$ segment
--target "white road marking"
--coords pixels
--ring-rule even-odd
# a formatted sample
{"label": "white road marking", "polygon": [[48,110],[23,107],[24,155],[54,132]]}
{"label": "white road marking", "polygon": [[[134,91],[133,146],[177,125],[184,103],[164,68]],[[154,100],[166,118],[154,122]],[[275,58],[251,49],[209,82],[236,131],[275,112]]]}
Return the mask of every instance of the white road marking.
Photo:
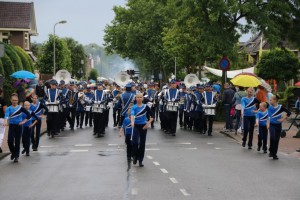
{"label": "white road marking", "polygon": [[149,151],[157,151],[161,149],[156,148],[147,148],[144,150]]}
{"label": "white road marking", "polygon": [[88,150],[70,150],[71,153],[84,152],[88,152]]}
{"label": "white road marking", "polygon": [[216,150],[219,150],[223,148],[215,147]]}
{"label": "white road marking", "polygon": [[157,143],[146,143],[146,145],[157,145]]}
{"label": "white road marking", "polygon": [[161,165],[157,162],[152,162],[157,166]]}
{"label": "white road marking", "polygon": [[190,196],[190,194],[185,190],[187,189],[180,189],[181,193],[185,196]]}
{"label": "white road marking", "polygon": [[163,169],[160,169],[162,172],[166,174],[167,173],[169,172],[167,170],[162,168]]}
{"label": "white road marking", "polygon": [[136,188],[132,188],[131,191],[132,196],[133,195],[137,195],[138,193],[138,189]]}
{"label": "white road marking", "polygon": [[172,183],[177,184],[178,182],[175,178],[171,177],[168,179],[170,179]]}
{"label": "white road marking", "polygon": [[195,147],[193,148],[183,148],[186,150],[197,150],[197,148]]}
{"label": "white road marking", "polygon": [[108,144],[108,146],[118,146],[120,144]]}
{"label": "white road marking", "polygon": [[147,156],[148,159],[152,160],[154,158],[151,156]]}
{"label": "white road marking", "polygon": [[58,146],[39,146],[42,148],[51,148],[56,147]]}
{"label": "white road marking", "polygon": [[79,147],[85,147],[92,146],[92,144],[77,144],[74,146]]}
{"label": "white road marking", "polygon": [[206,143],[209,145],[213,145],[215,143]]}
{"label": "white road marking", "polygon": [[183,145],[191,145],[191,143],[189,142],[185,142],[187,143],[176,143],[174,144]]}

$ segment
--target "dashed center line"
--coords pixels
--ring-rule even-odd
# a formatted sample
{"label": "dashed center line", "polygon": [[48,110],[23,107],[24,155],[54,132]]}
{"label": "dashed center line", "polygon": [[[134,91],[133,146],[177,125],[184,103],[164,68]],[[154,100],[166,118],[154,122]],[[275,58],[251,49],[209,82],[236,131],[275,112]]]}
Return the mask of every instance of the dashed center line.
{"label": "dashed center line", "polygon": [[215,143],[206,143],[209,145],[213,145]]}
{"label": "dashed center line", "polygon": [[58,146],[39,146],[42,148],[51,148],[56,147]]}
{"label": "dashed center line", "polygon": [[73,146],[80,147],[85,147],[94,146],[91,144],[76,144]]}
{"label": "dashed center line", "polygon": [[119,146],[119,144],[108,144],[108,146]]}
{"label": "dashed center line", "polygon": [[154,158],[151,156],[147,156],[148,159],[152,160]]}
{"label": "dashed center line", "polygon": [[191,143],[190,142],[186,142],[184,143],[176,143],[174,144],[183,145],[191,145]]}
{"label": "dashed center line", "polygon": [[163,173],[167,174],[169,172],[165,169],[164,168],[160,169]]}
{"label": "dashed center line", "polygon": [[172,183],[177,184],[179,182],[173,177],[168,178],[170,179]]}
{"label": "dashed center line", "polygon": [[183,148],[186,150],[197,150],[197,148],[195,147],[193,148]]}
{"label": "dashed center line", "polygon": [[69,152],[73,153],[82,152],[88,152],[88,150],[70,150]]}
{"label": "dashed center line", "polygon": [[215,147],[216,150],[219,150],[223,148]]}
{"label": "dashed center line", "polygon": [[190,196],[190,194],[185,190],[187,189],[180,189],[181,193],[185,196]]}
{"label": "dashed center line", "polygon": [[158,162],[154,162],[153,161],[154,165],[159,166],[160,164]]}

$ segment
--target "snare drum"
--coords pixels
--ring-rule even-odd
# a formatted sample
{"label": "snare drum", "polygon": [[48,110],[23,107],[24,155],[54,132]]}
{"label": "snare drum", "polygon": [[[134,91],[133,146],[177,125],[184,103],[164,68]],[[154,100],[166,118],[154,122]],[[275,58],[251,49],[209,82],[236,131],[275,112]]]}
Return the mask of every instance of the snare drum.
{"label": "snare drum", "polygon": [[91,111],[91,106],[86,106],[85,109],[85,111]]}
{"label": "snare drum", "polygon": [[177,112],[178,110],[178,103],[173,102],[169,102],[167,105],[166,110],[168,111]]}
{"label": "snare drum", "polygon": [[215,115],[216,113],[216,106],[214,105],[202,105],[205,113],[205,115]]}
{"label": "snare drum", "polygon": [[93,104],[92,108],[92,112],[97,113],[103,113],[104,107],[104,105],[102,104]]}
{"label": "snare drum", "polygon": [[59,111],[59,104],[47,104],[46,107],[48,108],[48,112],[53,113],[58,113]]}

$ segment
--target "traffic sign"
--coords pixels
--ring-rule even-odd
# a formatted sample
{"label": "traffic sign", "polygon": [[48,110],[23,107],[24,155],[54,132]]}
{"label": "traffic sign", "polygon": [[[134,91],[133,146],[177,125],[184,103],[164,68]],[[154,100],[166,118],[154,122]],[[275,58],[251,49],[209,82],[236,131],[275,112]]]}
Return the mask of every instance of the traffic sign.
{"label": "traffic sign", "polygon": [[224,71],[225,71],[229,70],[230,66],[230,62],[228,58],[226,57],[224,57],[220,60],[219,65],[220,69]]}

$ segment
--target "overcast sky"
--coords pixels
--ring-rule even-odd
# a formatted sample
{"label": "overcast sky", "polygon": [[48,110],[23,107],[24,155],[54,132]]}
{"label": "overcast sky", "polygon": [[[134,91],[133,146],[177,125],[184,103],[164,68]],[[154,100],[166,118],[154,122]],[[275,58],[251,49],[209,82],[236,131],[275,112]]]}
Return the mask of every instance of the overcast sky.
{"label": "overcast sky", "polygon": [[[84,45],[92,43],[95,43],[102,46],[105,26],[111,22],[114,17],[113,6],[118,5],[125,6],[127,0],[3,0],[6,1],[11,1],[34,2],[37,28],[39,35],[31,38],[33,43],[34,42],[42,43],[48,39],[48,35],[53,33],[53,27],[55,23],[62,20],[66,20],[67,24],[60,24],[56,26],[56,35],[63,37],[72,37],[80,43]],[[242,37],[241,41],[246,41],[249,37],[249,35]]]}

